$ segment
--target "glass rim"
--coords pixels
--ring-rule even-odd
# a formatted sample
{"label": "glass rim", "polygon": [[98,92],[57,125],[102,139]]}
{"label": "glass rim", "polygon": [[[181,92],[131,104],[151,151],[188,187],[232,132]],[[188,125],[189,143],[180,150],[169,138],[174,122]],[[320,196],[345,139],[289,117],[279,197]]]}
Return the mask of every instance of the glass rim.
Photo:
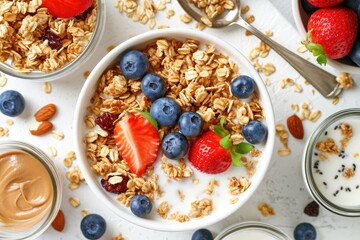
{"label": "glass rim", "polygon": [[336,214],[347,217],[360,217],[360,204],[358,208],[351,207],[347,208],[333,203],[324,196],[318,188],[315,183],[312,171],[312,156],[314,152],[314,147],[316,142],[321,135],[330,125],[339,120],[344,118],[351,117],[360,117],[360,108],[351,108],[347,109],[344,109],[334,113],[321,122],[319,126],[315,129],[309,138],[305,146],[303,157],[302,168],[302,173],[305,184],[310,194],[318,204],[322,206],[328,210]]}

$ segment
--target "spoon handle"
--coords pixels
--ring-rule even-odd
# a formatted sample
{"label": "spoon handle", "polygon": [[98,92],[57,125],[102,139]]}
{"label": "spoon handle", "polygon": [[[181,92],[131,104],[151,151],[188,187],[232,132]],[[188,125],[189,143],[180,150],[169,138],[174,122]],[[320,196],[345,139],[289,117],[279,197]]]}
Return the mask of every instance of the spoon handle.
{"label": "spoon handle", "polygon": [[334,97],[340,94],[342,90],[339,86],[335,76],[318,67],[277,43],[257,29],[245,21],[244,19],[240,18],[236,24],[237,24],[249,31],[254,35],[267,44],[281,56],[296,70],[309,82],[325,97],[329,98]]}

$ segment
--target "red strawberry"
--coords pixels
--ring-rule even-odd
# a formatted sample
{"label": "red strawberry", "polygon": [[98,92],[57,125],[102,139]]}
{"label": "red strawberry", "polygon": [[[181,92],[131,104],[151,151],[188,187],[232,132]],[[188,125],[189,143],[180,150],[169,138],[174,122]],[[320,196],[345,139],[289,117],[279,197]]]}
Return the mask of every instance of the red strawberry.
{"label": "red strawberry", "polygon": [[343,2],[345,0],[307,0],[308,2],[314,6],[321,8],[328,7],[336,6],[337,5]]}
{"label": "red strawberry", "polygon": [[116,123],[114,130],[114,137],[116,145],[120,154],[124,160],[129,164],[130,170],[138,176],[140,176],[145,173],[147,167],[151,165],[157,158],[158,152],[160,145],[160,139],[159,134],[157,130],[148,120],[141,116],[130,115],[129,117],[122,120]]}
{"label": "red strawberry", "polygon": [[49,13],[53,16],[55,17],[62,18],[67,18],[74,17],[86,11],[92,5],[93,1],[94,0],[43,0],[41,6],[47,8]]}
{"label": "red strawberry", "polygon": [[232,162],[231,155],[229,151],[221,146],[220,143],[221,137],[214,132],[210,130],[205,133],[199,137],[191,147],[189,152],[188,157],[193,166],[202,172],[214,174],[223,172],[227,170],[230,166]]}
{"label": "red strawberry", "polygon": [[[328,57],[332,59],[338,59],[343,57],[347,55],[351,50],[357,36],[358,24],[357,14],[351,9],[342,7],[334,7],[332,8],[328,8],[320,9],[313,13],[310,18],[308,24],[307,28],[310,34],[312,42],[318,44],[322,46],[323,50]],[[315,52],[320,53],[318,52],[322,50],[318,48],[307,48],[316,56],[321,55],[319,54],[315,55]]]}

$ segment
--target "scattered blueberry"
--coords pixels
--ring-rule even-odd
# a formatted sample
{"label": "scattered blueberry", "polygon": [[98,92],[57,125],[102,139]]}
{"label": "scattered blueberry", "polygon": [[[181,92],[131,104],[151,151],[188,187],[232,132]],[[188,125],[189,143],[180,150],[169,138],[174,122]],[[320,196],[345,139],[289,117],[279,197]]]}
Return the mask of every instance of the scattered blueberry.
{"label": "scattered blueberry", "polygon": [[23,111],[25,107],[25,100],[23,96],[19,92],[12,90],[7,90],[0,95],[0,111],[4,114],[8,116],[13,117],[20,115]]}
{"label": "scattered blueberry", "polygon": [[112,133],[114,130],[114,122],[117,118],[117,116],[109,112],[105,112],[103,113],[95,119],[95,123],[101,127],[104,130],[110,133]]}
{"label": "scattered blueberry", "polygon": [[108,180],[104,179],[101,179],[101,184],[104,189],[109,192],[117,194],[121,193],[126,192],[127,188],[127,183],[129,179],[129,178],[125,176],[120,176],[122,177],[122,181],[118,183],[114,184],[111,184]]}
{"label": "scattered blueberry", "polygon": [[172,132],[165,136],[163,140],[162,141],[162,145],[161,145],[163,152],[166,156],[167,158],[172,159],[179,159],[185,156],[188,151],[189,146],[188,142],[186,138],[183,134],[175,132]]}
{"label": "scattered blueberry", "polygon": [[294,236],[295,240],[316,240],[316,230],[312,224],[308,223],[300,223],[299,226],[298,224],[294,230]]}
{"label": "scattered blueberry", "polygon": [[246,98],[250,97],[253,92],[255,88],[255,84],[254,80],[250,77],[245,75],[242,75],[238,77],[231,82],[231,91],[233,95],[239,98]]}
{"label": "scattered blueberry", "polygon": [[178,123],[179,129],[182,134],[189,137],[195,137],[199,135],[202,130],[203,126],[203,121],[201,117],[198,113],[194,112],[184,112],[180,117]]}
{"label": "scattered blueberry", "polygon": [[302,7],[306,13],[310,15],[314,12],[319,9],[320,8],[318,8],[310,3],[306,0],[301,0],[301,3]]}
{"label": "scattered blueberry", "polygon": [[173,99],[169,98],[160,98],[153,102],[153,103],[150,109],[150,115],[162,126],[174,126],[177,122],[178,119],[180,115],[180,108],[176,102]]}
{"label": "scattered blueberry", "polygon": [[62,39],[57,35],[50,30],[46,30],[46,31],[42,37],[41,40],[43,41],[48,40],[48,44],[52,50],[53,49],[59,50],[62,46]]}
{"label": "scattered blueberry", "polygon": [[242,129],[242,133],[244,137],[249,143],[253,144],[257,144],[261,142],[265,139],[267,131],[265,126],[260,122],[256,120],[253,120],[248,123],[248,124],[243,126]]}
{"label": "scattered blueberry", "polygon": [[140,195],[135,195],[131,200],[130,205],[130,209],[134,215],[135,215],[139,217],[144,217],[146,216],[151,212],[152,208],[152,204],[149,198],[145,195],[139,194]]}
{"label": "scattered blueberry", "polygon": [[103,217],[97,214],[89,214],[82,219],[80,227],[83,234],[85,238],[90,239],[99,239],[105,233],[106,227],[106,223]]}
{"label": "scattered blueberry", "polygon": [[209,230],[205,229],[199,229],[193,233],[191,240],[212,240],[214,239],[211,232]]}
{"label": "scattered blueberry", "polygon": [[359,66],[360,66],[360,41],[358,40],[357,40],[354,45],[350,53],[349,54],[350,59],[356,64]]}
{"label": "scattered blueberry", "polygon": [[148,73],[150,74],[145,75],[142,80],[141,83],[141,89],[143,94],[148,98],[153,101],[164,96],[165,92],[165,83],[161,76],[160,76],[156,74]]}
{"label": "scattered blueberry", "polygon": [[149,63],[147,57],[141,52],[137,50],[131,50],[123,54],[120,60],[120,67],[122,71],[123,75],[129,79],[139,79],[143,77],[148,71],[149,67]]}

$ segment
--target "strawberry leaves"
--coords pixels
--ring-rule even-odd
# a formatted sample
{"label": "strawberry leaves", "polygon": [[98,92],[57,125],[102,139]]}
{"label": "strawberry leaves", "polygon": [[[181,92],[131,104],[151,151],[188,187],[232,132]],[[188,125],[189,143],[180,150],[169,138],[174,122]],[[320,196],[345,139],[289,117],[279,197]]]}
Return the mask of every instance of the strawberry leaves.
{"label": "strawberry leaves", "polygon": [[157,121],[153,118],[152,117],[150,114],[150,110],[148,109],[144,111],[139,111],[140,114],[146,119],[158,130],[158,125]]}
{"label": "strawberry leaves", "polygon": [[221,139],[219,143],[221,146],[229,151],[231,155],[233,165],[237,167],[243,166],[241,159],[242,154],[246,154],[250,152],[254,147],[254,146],[250,144],[245,142],[241,142],[240,144],[234,145],[233,144],[231,140],[231,135],[229,131],[224,128],[224,125],[226,120],[225,116],[220,119],[220,125],[217,125],[213,127],[214,132],[219,136],[221,137]]}
{"label": "strawberry leaves", "polygon": [[311,52],[312,52],[313,56],[316,57],[317,62],[321,65],[326,65],[327,61],[327,56],[326,56],[322,46],[320,44],[314,43],[309,40],[313,29],[311,29],[307,34],[306,39],[300,42]]}

